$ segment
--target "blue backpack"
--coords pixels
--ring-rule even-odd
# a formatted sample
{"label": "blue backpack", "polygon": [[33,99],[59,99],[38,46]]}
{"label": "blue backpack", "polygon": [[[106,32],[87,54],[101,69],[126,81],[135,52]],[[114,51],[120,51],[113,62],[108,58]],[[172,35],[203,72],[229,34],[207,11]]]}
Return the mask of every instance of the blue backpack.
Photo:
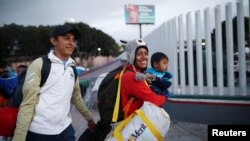
{"label": "blue backpack", "polygon": [[[13,92],[12,96],[12,100],[10,106],[13,107],[19,107],[22,101],[23,95],[23,94],[22,90],[26,75],[27,71],[28,70],[24,70],[20,75],[16,86]],[[51,66],[51,62],[47,55],[45,56],[43,56],[42,59],[43,60],[41,72],[41,78],[40,87],[42,87],[46,81],[50,73]],[[77,71],[75,67],[76,66],[70,66],[74,69],[73,70],[75,77],[75,82],[77,78]]]}

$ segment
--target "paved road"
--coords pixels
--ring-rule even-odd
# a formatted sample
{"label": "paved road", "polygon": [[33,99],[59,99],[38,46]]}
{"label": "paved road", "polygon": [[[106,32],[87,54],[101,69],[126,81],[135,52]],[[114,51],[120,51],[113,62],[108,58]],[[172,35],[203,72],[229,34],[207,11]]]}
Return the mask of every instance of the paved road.
{"label": "paved road", "polygon": [[[207,126],[206,124],[202,124],[185,122],[171,121],[171,123],[169,131],[164,141],[207,141]],[[75,135],[78,140],[79,137],[86,128],[86,124],[87,125],[85,120],[73,106],[71,112],[72,113],[73,123],[73,125],[75,129]],[[95,122],[99,120],[99,115],[97,111],[95,110],[91,110],[92,115],[93,114]],[[1,138],[0,136],[0,141],[5,141]]]}

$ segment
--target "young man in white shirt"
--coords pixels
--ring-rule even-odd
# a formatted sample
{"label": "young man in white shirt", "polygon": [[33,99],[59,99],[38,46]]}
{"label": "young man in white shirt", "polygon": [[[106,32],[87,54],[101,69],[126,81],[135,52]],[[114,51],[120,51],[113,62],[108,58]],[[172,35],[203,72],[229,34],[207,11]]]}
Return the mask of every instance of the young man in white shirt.
{"label": "young man in white shirt", "polygon": [[85,118],[88,122],[88,127],[93,130],[95,123],[91,114],[85,105],[81,97],[78,78],[75,81],[74,71],[71,66],[75,66],[75,61],[69,56],[72,54],[75,47],[75,41],[80,38],[80,33],[77,29],[73,28],[68,25],[62,25],[56,27],[51,36],[50,41],[54,48],[47,56],[51,63],[51,67],[49,75],[46,81],[42,87],[40,87],[41,78],[42,58],[39,58],[32,62],[28,69],[23,88],[23,99],[19,110],[17,122],[13,140],[14,141],[75,141],[74,130],[71,123],[72,119],[70,113],[70,104],[72,103]]}

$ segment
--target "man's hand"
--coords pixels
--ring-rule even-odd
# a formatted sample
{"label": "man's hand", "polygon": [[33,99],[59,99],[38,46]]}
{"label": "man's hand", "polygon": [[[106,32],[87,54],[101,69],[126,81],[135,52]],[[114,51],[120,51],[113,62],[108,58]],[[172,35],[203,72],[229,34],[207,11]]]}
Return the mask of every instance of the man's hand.
{"label": "man's hand", "polygon": [[88,121],[88,127],[92,132],[94,129],[96,124],[95,123],[93,120],[94,119],[92,119]]}

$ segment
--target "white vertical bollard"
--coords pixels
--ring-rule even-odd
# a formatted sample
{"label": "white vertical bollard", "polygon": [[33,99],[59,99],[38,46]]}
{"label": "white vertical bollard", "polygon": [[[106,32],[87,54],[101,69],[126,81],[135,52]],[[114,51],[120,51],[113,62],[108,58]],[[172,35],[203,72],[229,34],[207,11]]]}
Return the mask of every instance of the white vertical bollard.
{"label": "white vertical bollard", "polygon": [[199,10],[195,12],[195,17],[196,33],[196,55],[197,59],[196,57],[197,63],[197,72],[198,76],[197,74],[198,86],[198,94],[202,95],[203,93],[203,88],[204,84],[203,79],[203,63],[202,52],[202,48],[201,41],[202,43],[201,34],[201,15]]}
{"label": "white vertical bollard", "polygon": [[191,14],[189,11],[186,16],[187,25],[186,29],[187,27],[187,41],[188,57],[188,80],[189,88],[189,92],[191,95],[194,94],[194,67],[193,50],[193,42],[192,29],[192,25]]}
{"label": "white vertical bollard", "polygon": [[239,83],[240,95],[246,95],[246,63],[245,46],[245,42],[244,23],[243,0],[239,0],[241,1],[237,2],[237,29],[238,41],[238,45],[239,59],[238,57],[239,65]]}
{"label": "white vertical bollard", "polygon": [[223,95],[224,79],[223,73],[223,69],[222,56],[223,58],[222,49],[222,38],[221,21],[221,8],[219,5],[215,7],[215,29],[216,51],[216,65],[217,79],[218,95]]}
{"label": "white vertical bollard", "polygon": [[233,46],[233,36],[232,15],[232,5],[231,3],[227,3],[225,8],[226,12],[226,37],[227,61],[227,74],[228,81],[227,79],[228,87],[228,94],[230,95],[234,95],[235,91],[235,87],[234,85],[235,81],[234,76],[234,63]]}
{"label": "white vertical bollard", "polygon": [[180,69],[180,79],[181,85],[180,83],[181,87],[181,94],[185,94],[185,89],[186,81],[185,76],[186,78],[185,73],[185,67],[186,69],[185,65],[184,50],[184,36],[183,21],[183,17],[181,14],[178,18],[178,22],[179,36],[179,57],[180,67],[179,65]]}
{"label": "white vertical bollard", "polygon": [[179,76],[178,71],[178,60],[177,45],[177,24],[176,17],[175,17],[171,20],[172,24],[172,41],[173,61],[174,64],[173,69],[173,74],[175,75],[173,79],[173,85],[174,93],[177,94],[178,94],[178,80]]}
{"label": "white vertical bollard", "polygon": [[210,13],[210,9],[208,8],[206,8],[204,12],[205,28],[205,40],[206,56],[206,68],[207,84],[208,89],[207,93],[210,95],[213,95],[213,70],[212,55],[211,38],[211,24]]}

